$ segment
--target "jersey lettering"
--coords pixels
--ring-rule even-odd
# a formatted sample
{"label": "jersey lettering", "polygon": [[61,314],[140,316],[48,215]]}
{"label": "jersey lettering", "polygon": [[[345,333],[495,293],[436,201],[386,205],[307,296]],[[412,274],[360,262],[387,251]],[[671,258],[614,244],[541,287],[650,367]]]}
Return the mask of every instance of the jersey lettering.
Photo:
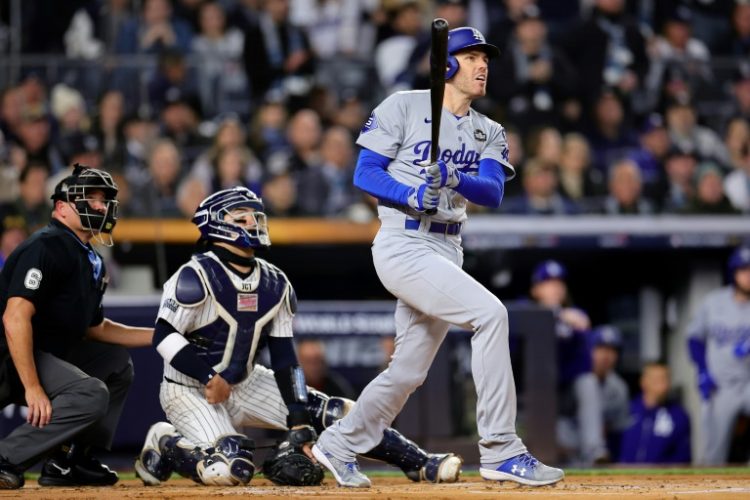
{"label": "jersey lettering", "polygon": [[[479,163],[479,153],[475,150],[466,150],[466,144],[462,143],[460,148],[453,150],[449,148],[438,148],[438,157],[443,161],[447,163],[452,163],[457,166],[469,167]],[[417,165],[422,162],[428,161],[429,157],[431,142],[429,139],[415,144],[413,151],[418,157],[412,161],[412,165]]]}
{"label": "jersey lettering", "polygon": [[27,271],[24,281],[24,285],[27,289],[34,290],[38,289],[41,283],[42,279],[42,272],[36,268],[32,268]]}

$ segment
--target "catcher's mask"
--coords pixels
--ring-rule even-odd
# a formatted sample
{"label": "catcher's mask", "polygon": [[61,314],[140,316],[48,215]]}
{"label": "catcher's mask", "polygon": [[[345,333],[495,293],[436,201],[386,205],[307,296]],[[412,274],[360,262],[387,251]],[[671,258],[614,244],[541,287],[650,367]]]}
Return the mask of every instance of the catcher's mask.
{"label": "catcher's mask", "polygon": [[[63,201],[69,203],[73,206],[80,217],[82,228],[90,231],[95,235],[105,234],[110,235],[108,241],[102,240],[104,244],[111,245],[111,234],[116,224],[118,216],[118,203],[116,199],[118,188],[111,175],[105,171],[81,165],[75,163],[73,173],[58,183],[51,198],[55,201]],[[96,191],[103,192],[104,200],[99,200],[91,195]],[[101,202],[105,209],[95,208],[91,204]]]}
{"label": "catcher's mask", "polygon": [[[214,193],[202,201],[198,207],[192,221],[199,229],[201,234],[200,241],[224,242],[240,248],[264,248],[271,245],[270,239],[268,235],[267,220],[262,200],[252,191],[244,187],[235,187]],[[231,222],[224,219],[228,215],[237,222]],[[240,209],[247,209],[244,213]]]}

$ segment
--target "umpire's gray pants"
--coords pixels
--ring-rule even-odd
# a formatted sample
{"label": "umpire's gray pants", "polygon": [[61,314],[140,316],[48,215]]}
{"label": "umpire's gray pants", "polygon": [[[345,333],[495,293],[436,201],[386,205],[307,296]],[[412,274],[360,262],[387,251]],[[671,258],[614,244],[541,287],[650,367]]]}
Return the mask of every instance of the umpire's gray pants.
{"label": "umpire's gray pants", "polygon": [[[133,367],[127,350],[120,346],[90,341],[82,341],[73,349],[67,361],[45,352],[35,351],[34,355],[38,377],[52,405],[51,421],[41,429],[25,422],[0,442],[0,455],[23,469],[30,467],[46,454],[63,444],[73,442],[80,446],[110,447],[128,390],[133,380]],[[23,404],[24,396],[22,392],[16,399]]]}
{"label": "umpire's gray pants", "polygon": [[389,228],[384,225],[373,243],[373,260],[378,275],[385,287],[399,299],[395,315],[396,329],[395,350],[389,366],[364,389],[352,411],[321,434],[319,442],[324,449],[340,460],[351,461],[355,454],[367,453],[382,440],[383,433],[402,409],[408,397],[424,380],[451,323],[473,332],[471,367],[477,393],[477,421],[481,462],[486,465],[494,464],[525,452],[526,448],[516,434],[516,396],[508,342],[509,330],[507,310],[497,298],[461,268],[463,256],[458,237]]}

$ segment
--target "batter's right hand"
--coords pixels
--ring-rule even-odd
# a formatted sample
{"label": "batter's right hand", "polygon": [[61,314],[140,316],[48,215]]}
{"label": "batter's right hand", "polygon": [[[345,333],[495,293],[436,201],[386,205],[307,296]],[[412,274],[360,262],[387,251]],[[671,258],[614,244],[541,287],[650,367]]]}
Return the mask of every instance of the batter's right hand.
{"label": "batter's right hand", "polygon": [[205,387],[205,392],[206,400],[211,404],[216,404],[221,403],[227,400],[231,392],[231,385],[217,373],[208,382]]}
{"label": "batter's right hand", "polygon": [[25,398],[28,408],[27,423],[37,427],[42,428],[50,422],[52,413],[51,402],[41,386],[36,386],[27,389],[25,392]]}
{"label": "batter's right hand", "polygon": [[427,182],[415,188],[412,188],[407,199],[409,206],[419,212],[425,212],[438,207],[440,198],[440,190],[429,186]]}
{"label": "batter's right hand", "polygon": [[702,398],[704,401],[708,401],[710,399],[712,394],[718,387],[711,375],[706,371],[701,371],[698,376],[698,388]]}

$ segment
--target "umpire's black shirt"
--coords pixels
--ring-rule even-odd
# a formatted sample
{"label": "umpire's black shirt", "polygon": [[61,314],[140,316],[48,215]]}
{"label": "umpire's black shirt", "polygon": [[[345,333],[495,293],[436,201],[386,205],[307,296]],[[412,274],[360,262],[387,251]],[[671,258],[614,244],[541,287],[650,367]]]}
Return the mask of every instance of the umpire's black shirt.
{"label": "umpire's black shirt", "polygon": [[[106,273],[100,256],[89,244],[85,244],[65,225],[53,219],[48,226],[36,232],[16,249],[8,258],[0,274],[0,314],[4,312],[9,297],[22,297],[32,302],[36,311],[32,319],[34,348],[65,358],[76,341],[84,337],[89,326],[95,326],[103,322],[102,298],[106,284]],[[0,321],[0,349],[7,349],[4,327]]]}

